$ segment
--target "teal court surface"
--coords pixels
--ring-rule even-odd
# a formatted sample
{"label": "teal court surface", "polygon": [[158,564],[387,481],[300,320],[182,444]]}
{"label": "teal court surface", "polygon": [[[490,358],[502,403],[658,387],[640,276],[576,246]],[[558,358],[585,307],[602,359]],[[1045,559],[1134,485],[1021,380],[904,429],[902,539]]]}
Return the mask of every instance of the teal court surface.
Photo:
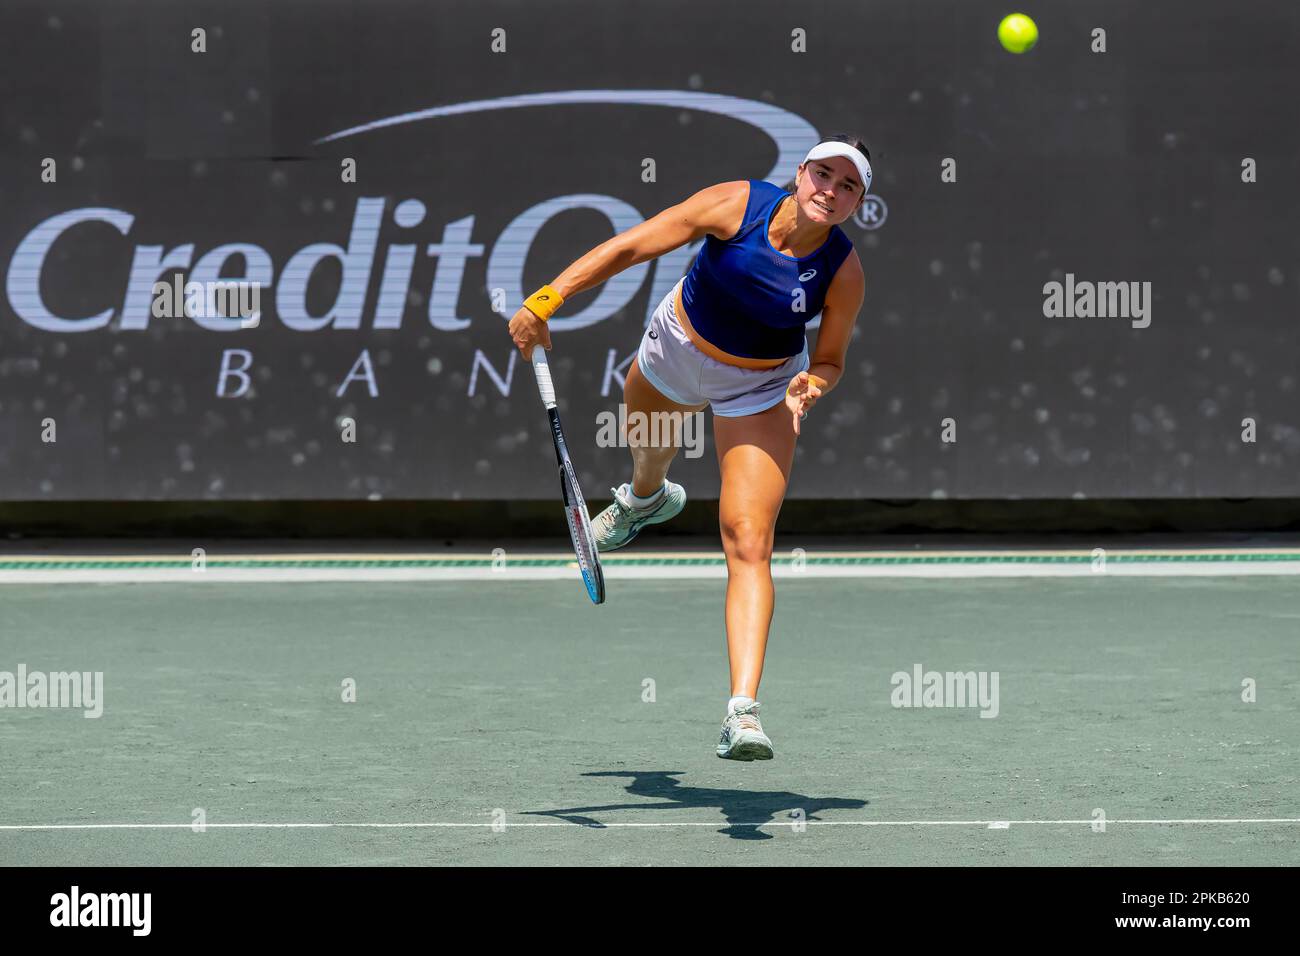
{"label": "teal court surface", "polygon": [[[760,701],[777,759],[749,764],[717,760],[713,752],[727,692],[723,620],[724,563],[718,552],[607,555],[608,601],[597,608],[586,598],[571,557],[559,551],[461,554],[192,554],[180,548],[170,555],[0,555],[0,865],[742,864],[1295,865],[1300,862],[1300,550],[1281,548],[1078,551],[791,551],[773,560],[778,595]],[[931,673],[977,675],[995,700],[926,699],[899,680]],[[31,697],[29,675],[100,674],[97,717],[79,700]]]}

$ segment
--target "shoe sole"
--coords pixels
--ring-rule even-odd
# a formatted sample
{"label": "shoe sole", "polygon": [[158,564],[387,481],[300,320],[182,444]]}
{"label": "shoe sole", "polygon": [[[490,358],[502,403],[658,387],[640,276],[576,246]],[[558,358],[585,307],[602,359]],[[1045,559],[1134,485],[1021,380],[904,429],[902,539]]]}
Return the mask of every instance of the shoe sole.
{"label": "shoe sole", "polygon": [[728,753],[717,752],[717,756],[723,759],[729,759],[743,761],[766,760],[773,759],[774,751],[770,746],[754,741],[737,743]]}
{"label": "shoe sole", "polygon": [[621,542],[613,545],[601,545],[597,541],[597,549],[599,553],[607,553],[621,549],[629,545],[639,534],[640,528],[638,528]]}

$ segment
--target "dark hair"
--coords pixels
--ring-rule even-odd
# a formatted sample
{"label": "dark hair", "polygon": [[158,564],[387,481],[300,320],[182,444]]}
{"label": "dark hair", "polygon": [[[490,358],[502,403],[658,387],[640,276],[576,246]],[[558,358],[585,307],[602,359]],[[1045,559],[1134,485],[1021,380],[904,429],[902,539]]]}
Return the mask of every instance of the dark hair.
{"label": "dark hair", "polygon": [[[871,159],[869,150],[861,136],[850,133],[836,133],[823,138],[818,142],[843,142],[858,150],[870,163]],[[795,179],[791,178],[784,187],[787,192],[793,194],[795,190]]]}

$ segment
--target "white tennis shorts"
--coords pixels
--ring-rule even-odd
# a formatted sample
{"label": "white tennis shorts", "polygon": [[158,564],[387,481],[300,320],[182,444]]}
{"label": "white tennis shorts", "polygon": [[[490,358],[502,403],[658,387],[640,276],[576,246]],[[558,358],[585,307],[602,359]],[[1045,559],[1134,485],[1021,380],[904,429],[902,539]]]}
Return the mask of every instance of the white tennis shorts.
{"label": "white tennis shorts", "polygon": [[638,368],[652,386],[673,402],[685,405],[711,404],[714,415],[725,417],[738,417],[762,412],[783,401],[790,379],[810,366],[806,340],[800,354],[771,369],[746,369],[717,361],[699,350],[686,334],[675,313],[676,285],[658,305],[644,334],[637,355]]}

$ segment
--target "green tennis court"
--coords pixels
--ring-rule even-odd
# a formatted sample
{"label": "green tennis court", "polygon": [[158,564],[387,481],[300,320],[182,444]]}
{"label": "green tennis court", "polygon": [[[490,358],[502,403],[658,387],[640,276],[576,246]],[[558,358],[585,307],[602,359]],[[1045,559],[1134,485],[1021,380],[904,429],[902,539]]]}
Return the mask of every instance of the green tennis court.
{"label": "green tennis court", "polygon": [[[980,560],[929,558],[932,577],[782,575],[761,698],[777,759],[748,765],[719,760],[712,754],[727,688],[718,558],[682,563],[649,555],[624,576],[612,560],[608,603],[593,608],[557,551],[558,579],[529,579],[479,566],[478,579],[281,581],[254,559],[233,560],[251,579],[137,582],[112,576],[112,560],[83,559],[81,570],[109,569],[99,583],[19,583],[0,588],[0,672],[103,672],[102,716],[88,719],[75,707],[0,708],[0,865],[268,864],[1022,864],[1293,865],[1300,861],[1296,742],[1300,737],[1300,649],[1293,573],[1238,574],[1226,553],[1211,570],[1195,555],[1164,555],[1160,575],[1089,574],[1087,552],[1053,560],[1084,565],[1074,576],[958,576],[946,572]],[[923,671],[997,674],[996,717],[976,705],[897,707],[893,674]],[[6,562],[4,574],[65,573],[32,559]],[[1271,555],[1269,564],[1299,568],[1292,553]],[[859,568],[879,567],[879,556],[858,555]],[[371,565],[394,572],[409,557]]]}

